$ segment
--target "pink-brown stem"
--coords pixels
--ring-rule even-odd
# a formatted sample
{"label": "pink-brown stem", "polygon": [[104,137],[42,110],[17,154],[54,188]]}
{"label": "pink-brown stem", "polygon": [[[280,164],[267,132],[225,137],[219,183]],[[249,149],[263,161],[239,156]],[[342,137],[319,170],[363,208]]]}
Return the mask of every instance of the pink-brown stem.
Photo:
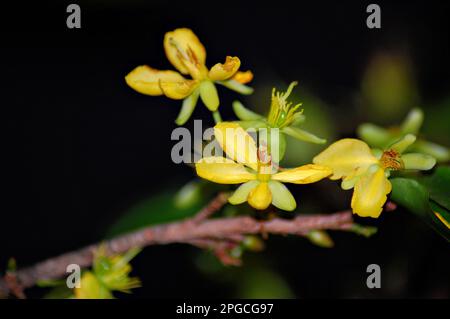
{"label": "pink-brown stem", "polygon": [[[247,234],[262,234],[303,235],[312,230],[348,230],[349,226],[353,223],[352,214],[350,210],[330,214],[302,216],[298,216],[292,219],[285,219],[277,218],[261,221],[248,216],[208,219],[212,214],[220,209],[227,201],[227,195],[222,192],[194,217],[181,221],[147,227],[106,241],[101,242],[45,260],[27,268],[20,269],[0,279],[0,296],[6,296],[14,290],[19,291],[17,284],[23,289],[31,287],[41,280],[50,280],[60,278],[66,275],[66,269],[69,264],[77,264],[82,268],[89,267],[92,263],[94,254],[102,244],[108,254],[119,254],[127,252],[130,248],[162,244],[179,243],[187,243],[202,247],[217,248],[216,253],[220,252],[224,245],[219,243],[231,243]],[[14,288],[10,283],[14,283]]]}

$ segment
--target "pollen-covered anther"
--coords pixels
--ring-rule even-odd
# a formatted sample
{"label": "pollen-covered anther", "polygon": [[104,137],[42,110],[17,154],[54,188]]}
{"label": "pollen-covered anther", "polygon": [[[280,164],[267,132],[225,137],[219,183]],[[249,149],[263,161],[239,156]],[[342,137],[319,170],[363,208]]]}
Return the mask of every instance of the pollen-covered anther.
{"label": "pollen-covered anther", "polygon": [[227,55],[226,60],[223,66],[224,70],[228,72],[232,71],[236,64],[237,63],[236,60],[229,56],[228,57]]}
{"label": "pollen-covered anther", "polygon": [[391,149],[384,151],[380,159],[380,162],[383,168],[386,169],[399,170],[404,168],[404,165],[402,160],[400,156],[400,153],[392,149]]}

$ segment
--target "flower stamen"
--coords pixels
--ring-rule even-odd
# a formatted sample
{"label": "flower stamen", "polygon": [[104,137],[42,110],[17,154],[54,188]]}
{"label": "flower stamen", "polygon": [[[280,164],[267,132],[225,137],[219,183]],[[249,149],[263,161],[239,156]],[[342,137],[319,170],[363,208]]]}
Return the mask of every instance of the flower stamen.
{"label": "flower stamen", "polygon": [[381,164],[384,169],[399,170],[405,167],[404,166],[402,159],[401,161],[400,153],[395,150],[391,149],[384,151],[380,159]]}
{"label": "flower stamen", "polygon": [[303,112],[303,110],[298,111],[302,103],[297,104],[293,105],[293,103],[286,100],[292,92],[293,88],[299,83],[294,80],[289,86],[286,92],[282,92],[278,91],[274,88],[272,91],[272,98],[271,105],[268,117],[269,124],[273,127],[277,127],[281,128],[289,125],[293,122],[295,114]]}

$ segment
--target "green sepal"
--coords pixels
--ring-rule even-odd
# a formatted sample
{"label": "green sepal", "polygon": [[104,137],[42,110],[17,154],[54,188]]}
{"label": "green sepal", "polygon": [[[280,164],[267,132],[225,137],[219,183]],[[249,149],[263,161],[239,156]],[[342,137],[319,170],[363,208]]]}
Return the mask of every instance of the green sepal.
{"label": "green sepal", "polygon": [[217,90],[213,82],[209,81],[203,81],[200,85],[199,89],[200,91],[200,96],[203,102],[209,110],[213,112],[217,110],[219,106],[220,103]]}
{"label": "green sepal", "polygon": [[422,110],[418,108],[413,108],[408,114],[401,126],[401,130],[403,134],[412,134],[417,135],[422,125],[424,117],[423,111]]}
{"label": "green sepal", "polygon": [[283,210],[288,211],[292,211],[297,207],[296,202],[292,194],[286,186],[282,183],[278,181],[274,180],[269,180],[268,185],[272,194],[272,204],[276,207]]}
{"label": "green sepal", "polygon": [[430,155],[434,157],[440,163],[449,161],[450,159],[450,152],[449,148],[439,145],[435,143],[423,140],[418,140],[411,146],[410,150],[413,151],[422,153]]}
{"label": "green sepal", "polygon": [[439,219],[434,213],[430,206],[431,202],[429,197],[429,193],[426,187],[417,181],[412,179],[399,177],[390,179],[392,185],[391,200],[399,205],[404,207],[422,219],[433,229],[448,241],[450,242],[450,231]]}
{"label": "green sepal", "polygon": [[412,134],[407,134],[399,140],[392,144],[389,148],[394,150],[401,154],[402,153],[416,141],[416,136]]}
{"label": "green sepal", "polygon": [[266,122],[261,120],[256,120],[252,121],[236,121],[236,123],[246,130],[250,129],[254,129],[256,130],[262,128],[268,128],[268,126]]}
{"label": "green sepal", "polygon": [[241,83],[231,79],[230,80],[222,81],[215,82],[241,94],[245,95],[249,95],[253,93],[254,89]]}
{"label": "green sepal", "polygon": [[247,108],[239,101],[233,101],[232,105],[234,112],[239,119],[243,121],[250,121],[261,120],[265,117]]}
{"label": "green sepal", "polygon": [[294,127],[284,127],[283,129],[282,127],[282,132],[287,134],[299,140],[316,144],[322,144],[326,143],[326,139],[323,139],[318,137],[311,133],[301,129]]}
{"label": "green sepal", "polygon": [[176,124],[180,126],[185,124],[188,121],[192,114],[196,106],[198,100],[199,94],[200,94],[198,89],[197,89],[189,96],[183,100],[182,107],[175,121]]}
{"label": "green sepal", "polygon": [[357,133],[358,137],[364,141],[372,147],[383,148],[389,144],[390,144],[393,138],[392,134],[386,129],[370,123],[365,123],[360,125],[357,129]]}
{"label": "green sepal", "polygon": [[436,163],[436,159],[429,155],[418,153],[409,153],[401,156],[404,165],[404,169],[423,170],[428,170],[434,167]]}
{"label": "green sepal", "polygon": [[256,180],[252,180],[242,184],[236,189],[232,196],[229,197],[228,200],[229,203],[235,205],[241,204],[247,201],[249,193],[256,187],[259,185],[260,181]]}

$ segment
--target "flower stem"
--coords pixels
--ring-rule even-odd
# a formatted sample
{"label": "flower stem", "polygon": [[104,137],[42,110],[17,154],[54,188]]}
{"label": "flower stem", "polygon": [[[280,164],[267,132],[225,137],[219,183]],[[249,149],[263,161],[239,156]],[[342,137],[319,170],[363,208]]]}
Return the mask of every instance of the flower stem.
{"label": "flower stem", "polygon": [[222,122],[222,118],[219,111],[217,110],[213,112],[212,111],[213,118],[216,124],[217,124],[221,122]]}

